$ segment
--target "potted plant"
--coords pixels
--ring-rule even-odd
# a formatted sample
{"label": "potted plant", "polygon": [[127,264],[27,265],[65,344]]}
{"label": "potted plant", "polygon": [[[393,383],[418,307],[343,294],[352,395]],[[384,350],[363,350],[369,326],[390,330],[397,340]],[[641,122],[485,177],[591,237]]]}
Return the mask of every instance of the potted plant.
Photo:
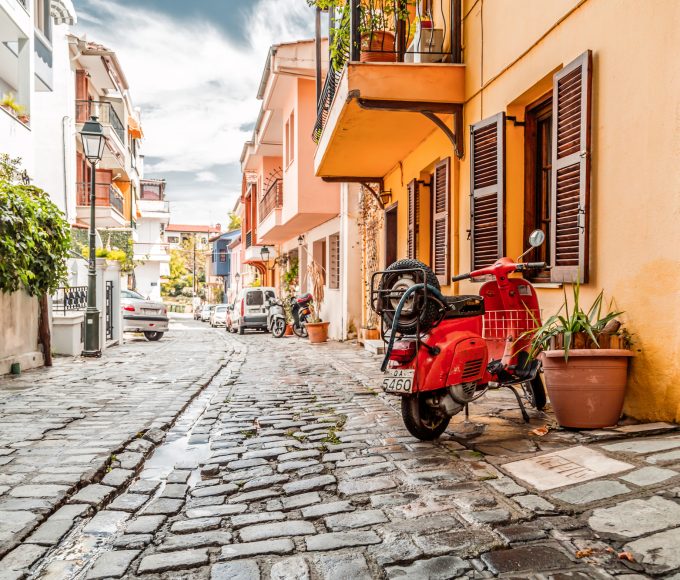
{"label": "potted plant", "polygon": [[0,106],[13,116],[18,118],[25,115],[25,108],[21,105],[16,102],[12,93],[6,93],[0,102]]}
{"label": "potted plant", "polygon": [[530,358],[542,358],[547,391],[558,422],[562,427],[587,429],[607,427],[617,423],[621,415],[626,387],[629,359],[634,355],[630,348],[630,336],[617,319],[623,312],[608,310],[603,314],[603,291],[598,295],[587,311],[582,308],[580,301],[580,288],[578,284],[573,284],[573,305],[569,305],[565,291],[563,304],[557,314],[550,317],[538,328],[530,332],[531,338]]}
{"label": "potted plant", "polygon": [[320,317],[320,312],[324,297],[324,276],[323,269],[314,261],[309,265],[308,275],[312,284],[312,291],[314,298],[314,303],[309,305],[312,311],[311,321],[306,323],[308,334],[309,342],[313,344],[326,342],[328,338],[328,330],[329,322],[323,321]]}

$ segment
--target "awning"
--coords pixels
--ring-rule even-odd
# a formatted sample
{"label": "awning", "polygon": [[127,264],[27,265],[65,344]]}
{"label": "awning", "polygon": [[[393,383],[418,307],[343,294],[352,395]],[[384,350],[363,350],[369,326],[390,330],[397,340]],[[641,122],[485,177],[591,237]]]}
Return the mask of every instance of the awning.
{"label": "awning", "polygon": [[130,116],[128,118],[128,131],[131,136],[136,139],[143,139],[143,132],[140,124],[134,117]]}
{"label": "awning", "polygon": [[77,15],[75,9],[71,0],[51,0],[50,14],[53,20],[56,25],[64,24],[73,25],[77,23]]}

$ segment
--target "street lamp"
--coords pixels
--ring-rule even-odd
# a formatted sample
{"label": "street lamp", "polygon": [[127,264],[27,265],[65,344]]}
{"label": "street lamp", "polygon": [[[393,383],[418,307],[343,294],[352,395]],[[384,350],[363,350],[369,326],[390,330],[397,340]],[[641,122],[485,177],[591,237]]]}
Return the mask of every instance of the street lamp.
{"label": "street lamp", "polygon": [[260,253],[261,255],[261,259],[266,263],[264,277],[264,284],[268,284],[268,273],[269,267],[268,265],[270,254],[269,248],[267,246],[263,246]]}
{"label": "street lamp", "polygon": [[239,288],[240,273],[238,272],[236,272],[236,274],[234,276],[236,284],[236,294],[238,294]]}
{"label": "street lamp", "polygon": [[97,307],[96,292],[96,235],[95,212],[96,195],[95,191],[96,175],[96,166],[103,156],[106,139],[104,135],[102,125],[98,122],[97,117],[92,116],[84,125],[80,133],[85,156],[91,165],[90,194],[89,252],[88,259],[88,286],[85,335],[85,347],[81,355],[88,357],[101,357],[99,325],[99,311]]}

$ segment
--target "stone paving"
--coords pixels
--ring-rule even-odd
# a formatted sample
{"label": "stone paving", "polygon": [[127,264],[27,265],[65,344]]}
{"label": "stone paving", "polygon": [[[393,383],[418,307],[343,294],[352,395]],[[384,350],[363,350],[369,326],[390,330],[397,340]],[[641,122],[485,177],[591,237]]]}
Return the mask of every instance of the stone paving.
{"label": "stone paving", "polygon": [[[217,579],[474,578],[500,577],[548,579],[680,577],[680,435],[673,424],[631,425],[589,432],[569,432],[555,428],[551,415],[533,412],[531,425],[524,424],[510,394],[494,392],[472,409],[469,421],[459,416],[437,443],[418,442],[403,429],[397,399],[378,393],[378,358],[347,344],[311,345],[295,338],[278,340],[258,334],[237,337],[203,327],[186,336],[170,334],[173,340],[191,338],[184,347],[204,357],[202,381],[209,384],[172,427],[170,419],[161,425],[148,408],[146,436],[128,438],[125,450],[109,461],[105,478],[76,491],[50,488],[43,496],[68,500],[0,562],[0,578],[158,578]],[[125,397],[122,414],[112,417],[113,409],[84,413],[82,420],[106,422],[107,436],[136,415]],[[24,448],[18,439],[6,445],[10,457]],[[175,366],[184,366],[185,357],[177,346]],[[49,462],[44,472],[59,473],[58,462]],[[545,425],[553,428],[544,436],[530,431]],[[34,499],[3,493],[1,500]],[[24,507],[15,513],[48,513]],[[39,484],[64,488],[67,484],[49,481]],[[225,354],[230,361],[218,374]],[[38,442],[55,436],[50,430]],[[122,371],[130,382],[130,367]],[[13,515],[10,526],[21,525]],[[129,347],[135,354],[142,343]]]}

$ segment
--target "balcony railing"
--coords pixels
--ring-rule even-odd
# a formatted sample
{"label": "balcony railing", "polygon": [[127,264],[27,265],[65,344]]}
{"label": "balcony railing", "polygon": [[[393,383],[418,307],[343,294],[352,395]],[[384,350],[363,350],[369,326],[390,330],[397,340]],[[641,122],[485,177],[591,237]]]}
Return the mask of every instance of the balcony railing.
{"label": "balcony railing", "polygon": [[[329,69],[317,106],[317,118],[312,137],[318,143],[324,128],[342,73],[347,62],[462,63],[461,37],[461,0],[444,0],[412,3],[405,0],[350,0],[344,3],[337,2],[335,8],[329,9]],[[448,10],[443,8],[448,3]]]}
{"label": "balcony railing", "polygon": [[[113,207],[122,217],[124,213],[124,201],[123,197],[111,184],[105,183],[95,183],[95,205]],[[81,182],[77,184],[77,205],[82,206],[89,206],[90,202],[90,184]]]}
{"label": "balcony railing", "polygon": [[283,199],[283,193],[282,180],[279,177],[272,182],[265,194],[261,199],[259,203],[259,220],[262,221],[274,210],[282,207]]}
{"label": "balcony railing", "polygon": [[76,100],[76,122],[80,123],[84,123],[92,116],[96,116],[101,123],[105,125],[110,125],[118,137],[121,143],[125,145],[125,129],[123,124],[111,103],[103,101]]}

